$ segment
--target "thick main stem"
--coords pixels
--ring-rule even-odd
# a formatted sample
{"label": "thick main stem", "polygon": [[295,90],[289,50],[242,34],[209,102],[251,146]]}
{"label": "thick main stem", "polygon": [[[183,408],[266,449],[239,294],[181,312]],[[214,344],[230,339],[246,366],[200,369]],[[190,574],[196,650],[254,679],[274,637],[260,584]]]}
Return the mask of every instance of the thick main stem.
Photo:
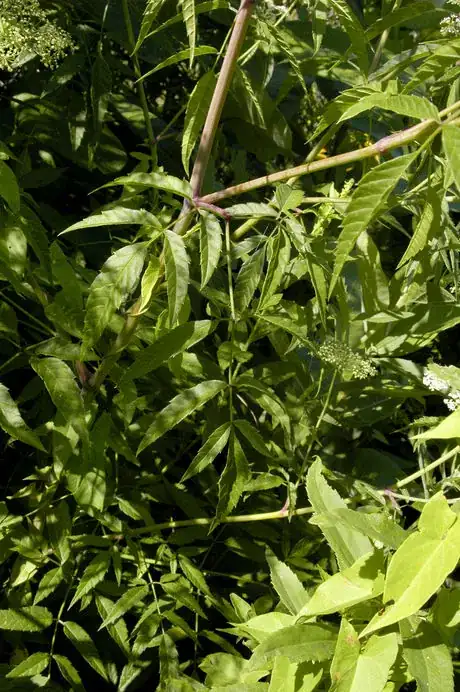
{"label": "thick main stem", "polygon": [[204,196],[199,200],[208,204],[215,204],[229,198],[279,182],[284,182],[291,178],[300,176],[373,157],[390,150],[413,142],[419,136],[427,133],[439,125],[435,120],[426,120],[408,129],[383,138],[374,144],[367,147],[324,159],[303,164],[299,166],[254,179]]}

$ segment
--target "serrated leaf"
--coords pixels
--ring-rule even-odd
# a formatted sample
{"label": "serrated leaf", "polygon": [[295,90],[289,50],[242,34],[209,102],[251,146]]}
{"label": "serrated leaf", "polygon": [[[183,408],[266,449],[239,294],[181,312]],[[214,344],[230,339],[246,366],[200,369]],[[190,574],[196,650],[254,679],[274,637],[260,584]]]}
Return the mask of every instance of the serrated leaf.
{"label": "serrated leaf", "polygon": [[333,575],[318,586],[308,602],[305,601],[304,605],[298,613],[298,617],[305,617],[309,618],[315,616],[329,614],[345,609],[378,596],[383,592],[385,564],[383,551],[375,551],[361,557],[350,567]]}
{"label": "serrated leaf", "polygon": [[441,199],[437,192],[430,188],[427,192],[424,206],[418,222],[414,230],[413,235],[407,248],[397,267],[397,270],[406,263],[415,257],[425,248],[430,236],[435,235],[440,226],[441,218]]}
{"label": "serrated leaf", "polygon": [[109,683],[109,679],[105,667],[101,659],[98,651],[93,641],[86,631],[77,623],[70,621],[63,622],[63,630],[65,635],[72,643],[82,656],[97,673]]}
{"label": "serrated leaf", "polygon": [[410,673],[416,681],[419,692],[454,692],[454,681],[452,659],[448,648],[442,641],[439,634],[432,624],[423,619],[412,617],[402,620],[399,624],[403,647],[402,652]]}
{"label": "serrated leaf", "polygon": [[227,422],[215,429],[195,456],[187,470],[181,478],[181,482],[185,482],[195,475],[202,472],[207,466],[213,462],[217,455],[221,453],[225,447],[229,438],[231,430],[231,424]]}
{"label": "serrated leaf", "polygon": [[106,550],[98,552],[96,555],[87,566],[82,575],[75,593],[69,605],[69,609],[86,595],[90,593],[104,578],[110,566],[110,552]]}
{"label": "serrated leaf", "polygon": [[152,256],[143,274],[141,282],[141,299],[137,314],[141,314],[148,308],[154,289],[162,276],[162,271],[160,259],[158,257]]}
{"label": "serrated leaf", "polygon": [[347,109],[339,118],[338,122],[342,122],[351,118],[355,117],[361,113],[376,107],[416,119],[423,120],[433,119],[439,121],[439,110],[428,99],[418,96],[381,93],[377,92],[364,97]]}
{"label": "serrated leaf", "polygon": [[360,638],[374,631],[398,622],[416,613],[437,590],[448,576],[455,568],[460,557],[460,522],[457,516],[449,507],[442,493],[438,493],[425,506],[419,521],[419,530],[408,537],[393,556],[386,576],[383,603],[394,602],[381,614],[376,615],[361,633]]}
{"label": "serrated leaf", "polygon": [[438,424],[425,432],[413,436],[412,439],[422,440],[439,439],[453,439],[460,438],[460,409],[457,409]]}
{"label": "serrated leaf", "polygon": [[232,433],[229,444],[226,465],[220,477],[218,485],[218,501],[215,520],[212,526],[213,529],[221,518],[230,514],[237,504],[244,490],[244,488],[250,476],[250,472],[248,462],[243,450],[236,436]]}
{"label": "serrated leaf", "polygon": [[152,444],[168,431],[170,430],[226,388],[226,383],[220,380],[208,380],[183,391],[175,397],[172,400],[163,410],[159,412],[145,434],[139,446],[138,454],[148,446]]}
{"label": "serrated leaf", "polygon": [[[142,76],[138,81],[139,83],[155,73],[165,68],[182,61],[191,59],[192,53],[191,48],[179,51],[174,55],[158,64],[157,66]],[[193,56],[199,57],[197,56],[216,54],[217,52],[216,48],[209,46],[197,46],[193,52]]]}
{"label": "serrated leaf", "polygon": [[20,211],[20,192],[18,183],[16,177],[10,167],[0,159],[0,195],[6,202],[12,211],[16,213]]}
{"label": "serrated leaf", "polygon": [[268,266],[263,284],[261,290],[261,295],[259,303],[258,310],[263,310],[265,305],[276,292],[280,286],[285,274],[290,259],[291,249],[291,244],[287,235],[281,229],[276,236],[270,239],[268,245],[267,258]]}
{"label": "serrated leaf", "polygon": [[[372,551],[373,547],[369,539],[353,529],[345,525],[335,527],[321,527],[323,534],[337,557],[338,563],[341,570],[351,567],[358,559]],[[322,473],[322,465],[319,459],[313,463],[308,472],[306,486],[310,502],[316,514],[323,514],[336,509],[346,509],[346,504],[335,489],[329,486]]]}
{"label": "serrated leaf", "polygon": [[329,295],[331,295],[343,267],[348,259],[356,241],[362,232],[367,229],[373,219],[383,207],[389,195],[415,158],[418,152],[395,158],[378,165],[363,177],[351,198],[343,224],[343,229],[338,239],[334,268],[329,291]]}
{"label": "serrated leaf", "polygon": [[352,624],[342,617],[334,655],[331,663],[330,672],[332,683],[331,692],[345,692],[350,686],[360,651],[360,643],[356,632]]}
{"label": "serrated leaf", "polygon": [[349,36],[352,48],[356,55],[356,58],[361,71],[366,75],[368,70],[368,42],[365,33],[361,24],[356,17],[348,3],[344,0],[329,0],[330,4],[336,13],[341,22],[341,24]]}
{"label": "serrated leaf", "polygon": [[195,4],[195,0],[181,0],[182,9],[184,22],[189,42],[190,50],[190,56],[189,67],[192,68],[196,46],[196,23]]}
{"label": "serrated leaf", "polygon": [[188,608],[188,609],[206,619],[206,615],[196,599],[191,592],[187,581],[184,577],[176,575],[166,575],[164,579],[161,582],[162,587],[166,593],[176,601]]}
{"label": "serrated leaf", "polygon": [[247,671],[272,669],[276,656],[284,656],[294,663],[301,663],[305,661],[322,661],[332,658],[337,637],[337,633],[335,629],[326,625],[318,624],[297,624],[280,630],[271,635],[256,647],[249,661]]}
{"label": "serrated leaf", "polygon": [[267,447],[262,436],[254,426],[245,419],[234,420],[234,425],[240,432],[251,446],[258,452],[264,456],[272,458],[274,456]]}
{"label": "serrated leaf", "polygon": [[71,686],[73,692],[86,692],[78,672],[70,661],[66,656],[55,654],[53,654],[53,658],[56,662],[63,677]]}
{"label": "serrated leaf", "polygon": [[234,293],[235,307],[238,312],[243,312],[248,306],[257,288],[261,278],[265,257],[265,245],[253,253],[243,264],[237,276]]}
{"label": "serrated leaf", "polygon": [[135,379],[140,378],[159,367],[164,363],[207,337],[213,330],[217,323],[209,320],[198,321],[182,324],[168,331],[156,339],[153,344],[136,354],[134,362],[123,374],[120,384],[123,385]]}
{"label": "serrated leaf", "polygon": [[340,524],[344,524],[375,541],[381,542],[382,544],[391,548],[397,549],[405,539],[407,535],[406,531],[394,521],[380,512],[371,514],[352,510],[348,508],[339,508],[324,514],[319,514],[310,522],[323,526],[336,526]]}
{"label": "serrated leaf", "polygon": [[432,0],[417,0],[403,7],[393,9],[377,20],[366,30],[366,35],[369,40],[382,35],[385,30],[413,20],[419,15],[433,11],[433,4]]}
{"label": "serrated leaf", "polygon": [[153,214],[143,209],[133,209],[122,207],[115,207],[115,208],[103,210],[84,219],[72,225],[59,233],[62,235],[77,230],[89,228],[124,225],[140,225],[149,224],[155,227],[159,227],[159,221]]}
{"label": "serrated leaf", "polygon": [[35,653],[29,656],[18,664],[12,670],[7,673],[6,678],[32,677],[41,673],[47,666],[49,662],[49,653],[40,652],[39,653]]}
{"label": "serrated leaf", "polygon": [[128,175],[120,177],[101,187],[109,187],[114,185],[118,185],[138,187],[142,189],[152,188],[166,191],[188,199],[192,199],[192,191],[189,183],[173,176],[154,171],[150,173],[135,172]]}
{"label": "serrated leaf", "polygon": [[63,580],[62,568],[58,567],[48,571],[41,580],[38,586],[34,599],[34,605],[36,605],[53,593],[62,582]]}
{"label": "serrated leaf", "polygon": [[274,553],[268,548],[266,548],[266,558],[270,569],[271,581],[274,588],[280,598],[281,602],[288,610],[291,614],[296,615],[304,607],[307,602],[309,597],[307,591],[305,590],[296,574],[292,571],[290,567],[278,559]]}
{"label": "serrated leaf", "polygon": [[34,605],[20,608],[0,610],[0,630],[4,630],[24,632],[38,632],[50,626],[53,621],[53,615],[48,609],[43,607]]}
{"label": "serrated leaf", "polygon": [[185,117],[181,147],[182,161],[186,174],[189,175],[189,161],[195,145],[205,121],[217,80],[214,72],[209,71],[202,76],[195,86],[188,101]]}
{"label": "serrated leaf", "polygon": [[[335,683],[331,688],[331,692],[362,692],[362,690],[371,690],[377,692],[383,692],[398,652],[398,635],[393,632],[385,635],[375,635],[369,640],[353,666],[353,659],[356,655],[355,635],[350,633],[349,636],[352,641],[352,649],[341,673],[343,677],[336,678]],[[337,675],[338,665],[333,672]]]}
{"label": "serrated leaf", "polygon": [[189,274],[189,260],[183,238],[172,231],[167,230],[165,233],[164,255],[165,259],[165,270],[168,294],[169,323],[171,327],[175,325],[188,292]]}
{"label": "serrated leaf", "polygon": [[441,75],[445,73],[449,66],[455,63],[460,57],[460,39],[451,38],[450,40],[444,42],[428,57],[422,63],[417,69],[409,81],[404,86],[403,92],[407,93],[411,92],[421,84],[425,83],[437,75]]}
{"label": "serrated leaf", "polygon": [[23,419],[15,402],[10,395],[8,390],[4,385],[0,384],[0,427],[13,438],[32,446],[42,451],[45,451],[43,445],[38,437],[27,425]]}
{"label": "serrated leaf", "polygon": [[86,425],[84,404],[73,372],[64,362],[56,358],[48,357],[50,358],[35,359],[31,360],[31,365],[43,381],[48,392],[57,410],[64,418],[72,426],[82,439],[86,440],[88,435],[87,425]]}
{"label": "serrated leaf", "polygon": [[149,32],[154,21],[164,2],[164,0],[147,0],[143,15],[140,29],[136,44],[133,53],[136,53],[142,45]]}
{"label": "serrated leaf", "polygon": [[83,347],[85,351],[91,348],[98,340],[116,312],[136,288],[143,268],[146,251],[146,243],[139,243],[131,245],[126,245],[115,252],[104,264],[101,271],[94,280],[91,286],[86,306],[83,340]]}
{"label": "serrated leaf", "polygon": [[277,218],[278,214],[275,208],[267,204],[259,203],[249,202],[247,203],[239,203],[226,208],[226,212],[231,215],[232,218],[241,218],[268,217]]}
{"label": "serrated leaf", "polygon": [[132,608],[145,598],[149,592],[150,588],[149,586],[136,586],[126,591],[114,605],[112,609],[104,620],[99,629],[102,629],[114,623]]}
{"label": "serrated leaf", "polygon": [[218,265],[222,248],[222,229],[218,218],[212,214],[204,212],[202,214],[200,229],[200,256],[201,278],[201,288],[205,287],[211,278]]}
{"label": "serrated leaf", "polygon": [[[115,624],[108,624],[107,629],[108,633],[128,659],[130,658],[131,654],[129,643],[129,637],[127,627],[123,617],[119,617]],[[114,606],[113,601],[97,592],[95,599],[99,614],[103,620],[108,617]],[[113,552],[112,556],[116,554]]]}
{"label": "serrated leaf", "polygon": [[443,149],[450,166],[452,174],[454,178],[457,189],[460,194],[460,130],[458,126],[450,125],[445,125],[442,129],[442,133]]}

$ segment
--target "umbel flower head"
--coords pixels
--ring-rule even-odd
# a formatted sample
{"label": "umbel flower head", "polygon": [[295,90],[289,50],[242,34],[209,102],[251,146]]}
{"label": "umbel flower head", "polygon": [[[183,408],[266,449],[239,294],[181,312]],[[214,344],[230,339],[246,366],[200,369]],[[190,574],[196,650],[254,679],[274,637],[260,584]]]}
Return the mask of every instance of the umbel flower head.
{"label": "umbel flower head", "polygon": [[319,347],[318,352],[320,359],[329,364],[341,372],[349,372],[354,379],[365,379],[376,375],[377,371],[368,358],[354,351],[347,345],[341,342],[334,340],[327,340]]}
{"label": "umbel flower head", "polygon": [[36,55],[46,67],[53,67],[64,56],[66,51],[73,47],[72,39],[68,33],[48,19],[46,12],[41,9],[38,0],[0,0],[0,69],[11,71],[15,69],[30,57]]}
{"label": "umbel flower head", "polygon": [[445,7],[454,11],[449,17],[444,18],[441,22],[441,33],[445,36],[460,36],[460,0],[448,0]]}
{"label": "umbel flower head", "polygon": [[423,377],[423,384],[430,390],[439,394],[448,395],[442,400],[451,412],[460,407],[460,390],[457,388],[459,380],[460,371],[456,368],[452,366],[447,367],[436,365],[432,365],[425,369]]}

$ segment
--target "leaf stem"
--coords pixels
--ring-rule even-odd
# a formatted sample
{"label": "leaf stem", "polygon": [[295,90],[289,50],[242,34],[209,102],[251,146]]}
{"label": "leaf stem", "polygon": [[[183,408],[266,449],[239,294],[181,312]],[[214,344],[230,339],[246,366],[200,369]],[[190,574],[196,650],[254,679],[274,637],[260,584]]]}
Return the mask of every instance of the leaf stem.
{"label": "leaf stem", "polygon": [[458,445],[451,450],[443,455],[438,459],[434,461],[418,471],[397,482],[394,486],[399,489],[408,485],[413,481],[425,475],[453,457],[460,452],[460,445]]}
{"label": "leaf stem", "polygon": [[[158,164],[157,150],[152,126],[151,122],[149,109],[143,82],[136,81],[136,85],[143,113],[152,162],[152,167],[156,168]],[[128,4],[128,0],[122,0],[123,14],[128,38],[129,48],[131,55],[136,80],[139,80],[142,76],[140,65],[137,53],[134,53],[135,45],[135,38]]]}

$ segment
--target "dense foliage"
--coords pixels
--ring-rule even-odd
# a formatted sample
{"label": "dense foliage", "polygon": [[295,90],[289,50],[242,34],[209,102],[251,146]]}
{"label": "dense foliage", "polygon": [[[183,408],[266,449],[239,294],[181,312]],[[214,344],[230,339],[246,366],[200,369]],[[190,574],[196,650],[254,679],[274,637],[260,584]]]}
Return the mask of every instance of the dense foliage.
{"label": "dense foliage", "polygon": [[2,455],[0,518],[0,690],[102,690],[346,692],[452,692],[459,681],[460,590],[455,572],[459,558],[460,318],[460,5],[432,0],[292,0],[243,0],[240,9],[228,0],[0,0],[0,416]]}

